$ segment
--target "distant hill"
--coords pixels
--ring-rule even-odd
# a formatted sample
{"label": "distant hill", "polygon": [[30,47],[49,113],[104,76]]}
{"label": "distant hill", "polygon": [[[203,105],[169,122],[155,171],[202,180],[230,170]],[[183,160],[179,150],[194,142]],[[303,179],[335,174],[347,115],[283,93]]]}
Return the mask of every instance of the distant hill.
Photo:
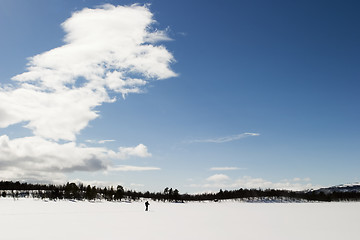
{"label": "distant hill", "polygon": [[312,191],[318,193],[322,192],[326,194],[339,193],[360,193],[360,182],[356,182],[358,183],[347,184],[343,184],[329,187],[325,188],[322,188],[315,190]]}

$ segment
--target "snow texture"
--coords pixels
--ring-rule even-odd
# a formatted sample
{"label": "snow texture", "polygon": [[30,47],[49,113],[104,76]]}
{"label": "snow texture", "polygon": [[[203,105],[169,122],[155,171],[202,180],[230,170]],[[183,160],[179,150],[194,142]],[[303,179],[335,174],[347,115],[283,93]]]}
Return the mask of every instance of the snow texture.
{"label": "snow texture", "polygon": [[180,203],[161,203],[150,201],[149,212],[145,212],[144,202],[123,203],[105,202],[95,202],[50,201],[46,202],[34,199],[24,199],[14,200],[10,198],[1,198],[0,203],[0,213],[1,239],[12,240],[16,239],[37,240],[41,239],[64,240],[78,240],[85,239],[89,240],[148,239],[195,239],[217,240],[222,239],[264,240],[273,239],[279,240],[328,239],[356,239],[358,235],[358,226],[360,222],[360,203],[356,202],[347,203],[343,202],[334,203],[248,203],[228,201],[224,202]]}

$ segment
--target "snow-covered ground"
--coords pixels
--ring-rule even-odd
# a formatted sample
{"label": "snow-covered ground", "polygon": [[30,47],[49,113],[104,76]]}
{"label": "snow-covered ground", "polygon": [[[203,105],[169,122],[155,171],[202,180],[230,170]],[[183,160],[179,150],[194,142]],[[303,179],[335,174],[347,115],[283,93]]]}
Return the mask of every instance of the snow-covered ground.
{"label": "snow-covered ground", "polygon": [[0,198],[0,239],[8,240],[17,239],[26,240],[55,239],[68,240],[117,240],[124,239],[159,240],[176,239],[187,240],[191,239],[202,240],[236,239],[249,240],[262,239],[266,240],[325,239],[357,239],[359,235],[360,214],[360,203],[245,203],[229,201],[225,202],[185,203],[161,203],[150,201],[149,213],[144,211],[144,202],[123,203],[105,202],[90,203],[90,202],[53,201],[45,202],[41,200],[29,199],[21,199],[17,200]]}

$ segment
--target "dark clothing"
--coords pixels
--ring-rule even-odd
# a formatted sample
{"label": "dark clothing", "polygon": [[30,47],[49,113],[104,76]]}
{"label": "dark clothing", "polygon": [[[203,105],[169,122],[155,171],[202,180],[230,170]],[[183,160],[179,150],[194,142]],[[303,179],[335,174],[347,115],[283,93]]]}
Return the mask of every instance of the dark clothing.
{"label": "dark clothing", "polygon": [[146,207],[145,211],[148,211],[148,206],[150,205],[148,201],[145,202],[145,207]]}

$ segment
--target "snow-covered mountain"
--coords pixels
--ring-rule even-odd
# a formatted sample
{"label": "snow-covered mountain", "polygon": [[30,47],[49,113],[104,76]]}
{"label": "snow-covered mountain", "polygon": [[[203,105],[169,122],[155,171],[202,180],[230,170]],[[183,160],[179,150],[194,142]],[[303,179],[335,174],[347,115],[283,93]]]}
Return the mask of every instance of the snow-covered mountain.
{"label": "snow-covered mountain", "polygon": [[343,184],[329,187],[325,188],[321,188],[317,190],[314,190],[314,192],[324,192],[325,194],[329,193],[338,192],[355,192],[360,193],[360,182],[355,182],[357,183],[347,184]]}

